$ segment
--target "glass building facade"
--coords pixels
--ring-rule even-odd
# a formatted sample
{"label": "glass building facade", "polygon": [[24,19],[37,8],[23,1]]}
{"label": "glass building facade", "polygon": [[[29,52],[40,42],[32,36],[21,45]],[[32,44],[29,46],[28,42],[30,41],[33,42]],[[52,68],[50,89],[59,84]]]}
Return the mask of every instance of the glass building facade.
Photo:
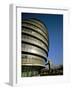
{"label": "glass building facade", "polygon": [[22,25],[21,28],[22,29],[21,32],[21,72],[22,70],[21,76],[24,77],[39,76],[40,70],[45,67],[45,63],[47,62],[48,53],[49,49],[49,39],[48,32],[47,28],[43,22],[37,19],[33,18],[29,19],[22,20],[21,25]]}

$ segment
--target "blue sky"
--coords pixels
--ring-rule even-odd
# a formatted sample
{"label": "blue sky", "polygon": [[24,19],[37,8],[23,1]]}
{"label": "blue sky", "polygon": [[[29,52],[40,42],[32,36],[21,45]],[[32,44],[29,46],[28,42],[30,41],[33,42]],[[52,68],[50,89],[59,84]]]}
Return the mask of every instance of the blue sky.
{"label": "blue sky", "polygon": [[22,13],[22,19],[35,18],[39,19],[40,20],[45,23],[46,27],[48,28],[49,38],[49,42],[50,46],[49,44],[49,49],[48,58],[52,60],[51,61],[55,64],[63,64],[63,15],[59,14],[61,15],[57,14],[41,14],[27,13]]}

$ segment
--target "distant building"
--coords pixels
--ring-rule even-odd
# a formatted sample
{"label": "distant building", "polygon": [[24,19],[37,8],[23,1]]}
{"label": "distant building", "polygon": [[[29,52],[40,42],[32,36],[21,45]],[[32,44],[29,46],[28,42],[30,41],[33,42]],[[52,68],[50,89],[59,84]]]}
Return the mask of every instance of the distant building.
{"label": "distant building", "polygon": [[51,62],[51,60],[49,60],[47,64],[46,63],[45,68],[41,69],[40,74],[41,76],[45,76],[48,75],[46,76],[53,75],[63,75],[63,65],[56,65]]}

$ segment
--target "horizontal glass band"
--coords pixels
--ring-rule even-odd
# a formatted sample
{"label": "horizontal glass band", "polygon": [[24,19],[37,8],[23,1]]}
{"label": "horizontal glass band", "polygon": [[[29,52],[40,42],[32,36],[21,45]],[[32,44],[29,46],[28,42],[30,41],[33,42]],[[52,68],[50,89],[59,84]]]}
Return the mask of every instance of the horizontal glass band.
{"label": "horizontal glass band", "polygon": [[22,44],[25,43],[35,46],[42,49],[47,53],[48,53],[48,49],[47,48],[42,42],[42,44],[39,42],[35,40],[35,41],[30,40],[32,39],[22,39]]}
{"label": "horizontal glass band", "polygon": [[45,37],[46,37],[47,40],[47,35],[40,29],[34,26],[27,24],[22,24],[22,30],[24,27],[32,29],[40,33]]}
{"label": "horizontal glass band", "polygon": [[29,32],[35,34],[40,35],[38,36],[42,37],[47,41],[48,41],[48,37],[43,35],[39,32],[38,31],[27,27],[23,27],[22,30],[23,31]]}
{"label": "horizontal glass band", "polygon": [[40,54],[36,53],[34,53],[26,51],[21,51],[21,54],[24,54],[37,56],[42,58],[46,60],[44,61],[47,61],[47,56],[44,56]]}
{"label": "horizontal glass band", "polygon": [[37,59],[45,61],[45,59],[41,57],[29,54],[22,54],[21,57],[23,59]]}
{"label": "horizontal glass band", "polygon": [[38,34],[34,34],[27,31],[22,31],[22,35],[25,35],[26,34],[34,37],[37,38],[42,41],[48,46],[48,42],[42,37],[41,38]]}
{"label": "horizontal glass band", "polygon": [[26,23],[27,24],[33,25],[34,26],[38,28],[43,31],[46,35],[47,36],[48,36],[48,32],[46,28],[43,27],[38,23],[33,22],[28,20],[29,21],[22,21],[22,25]]}
{"label": "horizontal glass band", "polygon": [[38,59],[34,58],[35,59],[31,58],[26,58],[28,59],[22,58],[22,63],[20,64],[25,65],[26,64],[27,65],[31,65],[29,64],[34,65],[41,65],[41,66],[45,65],[45,61],[41,59],[42,60]]}
{"label": "horizontal glass band", "polygon": [[35,18],[28,18],[30,19],[25,19],[21,21],[23,22],[24,21],[28,21],[32,23],[32,22],[38,25],[43,28],[48,32],[47,29],[48,29],[44,23],[40,20]]}
{"label": "horizontal glass band", "polygon": [[45,47],[47,51],[48,49],[47,45],[40,40],[29,35],[22,35],[21,37],[22,41],[26,41],[29,42],[30,40],[30,42],[35,44],[35,42],[37,46],[37,44],[40,45],[41,47]]}
{"label": "horizontal glass band", "polygon": [[22,46],[21,50],[25,52],[30,52],[36,54],[43,55],[41,56],[47,57],[47,53],[41,49],[35,46],[28,44],[24,43],[26,44],[22,44]]}

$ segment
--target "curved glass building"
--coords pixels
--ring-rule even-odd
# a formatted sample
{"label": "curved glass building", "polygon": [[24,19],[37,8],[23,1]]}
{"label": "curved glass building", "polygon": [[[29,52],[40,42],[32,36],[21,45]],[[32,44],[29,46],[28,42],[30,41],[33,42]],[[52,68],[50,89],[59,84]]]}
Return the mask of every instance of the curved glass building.
{"label": "curved glass building", "polygon": [[47,28],[43,22],[39,20],[34,18],[32,18],[28,19],[22,20],[21,27],[22,28],[21,33],[21,56],[22,54],[21,59],[22,61],[21,62],[22,68],[22,72],[21,76],[24,77],[34,76],[38,76],[39,75],[39,71],[43,68],[45,67],[45,63],[47,62],[48,53],[49,49],[49,39],[48,32]]}

